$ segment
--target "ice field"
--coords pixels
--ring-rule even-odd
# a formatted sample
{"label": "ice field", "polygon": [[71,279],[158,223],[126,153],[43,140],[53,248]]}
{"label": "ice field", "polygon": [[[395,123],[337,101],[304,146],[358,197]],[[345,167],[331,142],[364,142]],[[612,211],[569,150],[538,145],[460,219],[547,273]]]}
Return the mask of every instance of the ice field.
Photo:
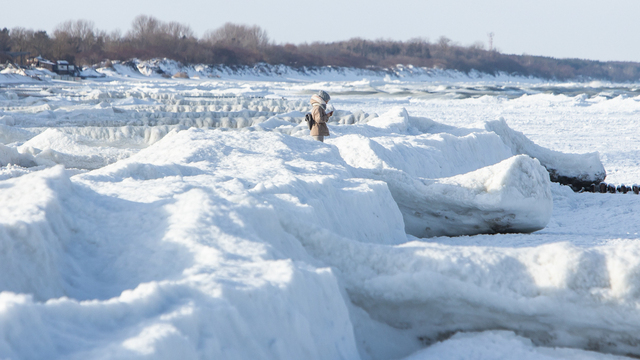
{"label": "ice field", "polygon": [[[121,65],[96,71],[107,76],[79,81],[36,80],[14,71],[0,74],[0,359],[412,359],[611,359],[640,356],[640,195],[579,193],[550,180],[557,176],[627,185],[640,183],[640,87],[632,84],[560,83],[524,78],[441,72],[394,76],[332,69],[304,75],[281,69],[269,74],[189,71],[190,80],[159,77],[147,63],[136,72]],[[336,112],[329,126],[332,135],[322,143],[313,141],[304,120],[310,95],[320,88],[330,92]]]}

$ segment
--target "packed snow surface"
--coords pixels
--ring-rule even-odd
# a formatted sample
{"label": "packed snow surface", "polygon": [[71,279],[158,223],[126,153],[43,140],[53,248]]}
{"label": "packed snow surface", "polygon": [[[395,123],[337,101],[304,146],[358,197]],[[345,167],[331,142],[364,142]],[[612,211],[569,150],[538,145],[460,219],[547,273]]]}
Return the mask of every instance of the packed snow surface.
{"label": "packed snow surface", "polygon": [[[86,73],[105,75],[80,82],[41,80],[6,70],[0,77],[0,359],[486,359],[611,359],[640,355],[640,222],[634,220],[640,208],[640,195],[578,193],[553,181],[555,177],[632,184],[640,177],[640,147],[634,121],[640,106],[640,95],[634,85],[550,83],[534,79],[453,74],[400,67],[390,74],[325,70],[296,74],[285,68],[249,72],[179,67],[174,61],[118,63]],[[329,90],[336,112],[329,125],[331,136],[323,143],[312,140],[303,118],[309,109],[308,96],[317,89]],[[190,78],[167,79],[181,71]]]}

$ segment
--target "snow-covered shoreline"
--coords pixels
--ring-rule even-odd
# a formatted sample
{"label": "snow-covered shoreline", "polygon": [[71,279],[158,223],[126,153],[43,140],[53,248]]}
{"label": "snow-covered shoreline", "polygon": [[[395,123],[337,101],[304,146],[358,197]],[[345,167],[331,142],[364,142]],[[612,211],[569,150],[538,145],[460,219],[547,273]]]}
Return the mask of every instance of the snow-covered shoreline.
{"label": "snow-covered shoreline", "polygon": [[[176,60],[162,59],[116,61],[116,60],[84,68],[78,75],[83,78],[96,79],[171,79],[182,81],[187,79],[196,80],[210,80],[279,81],[307,82],[328,81],[358,81],[364,78],[415,82],[433,81],[438,82],[481,82],[485,81],[526,84],[542,84],[557,83],[556,81],[503,73],[491,74],[472,70],[468,72],[435,68],[418,67],[400,64],[393,67],[381,69],[366,69],[328,66],[295,68],[284,65],[275,65],[260,63],[250,66],[246,65],[236,66],[198,64],[184,65]],[[23,79],[25,83],[31,81],[28,77],[36,77],[45,80],[55,77],[54,73],[40,68],[27,70],[10,67],[0,71],[0,83],[16,83]],[[605,84],[608,82],[591,81],[595,83]]]}

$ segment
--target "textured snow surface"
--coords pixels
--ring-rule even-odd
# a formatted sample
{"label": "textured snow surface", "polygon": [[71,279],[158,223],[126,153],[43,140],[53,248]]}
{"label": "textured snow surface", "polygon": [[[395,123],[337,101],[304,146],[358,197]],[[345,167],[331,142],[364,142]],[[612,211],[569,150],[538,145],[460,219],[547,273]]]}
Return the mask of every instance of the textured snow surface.
{"label": "textured snow surface", "polygon": [[606,356],[592,352],[561,348],[542,348],[533,346],[530,340],[517,336],[513,332],[499,331],[490,331],[482,334],[464,334],[460,333],[453,336],[451,340],[433,346],[406,358],[408,360],[454,359],[459,360],[484,360],[507,359],[536,360],[568,359],[583,360],[601,359],[606,360],[624,359],[620,357],[611,355]]}
{"label": "textured snow surface", "polygon": [[[640,195],[580,194],[550,181],[547,168],[570,176],[601,177],[603,171],[629,186],[640,175],[638,140],[632,120],[640,107],[632,87],[612,84],[544,84],[527,78],[400,80],[372,75],[356,81],[319,82],[310,74],[307,80],[163,79],[156,68],[170,74],[174,62],[116,64],[107,77],[78,83],[52,81],[0,87],[0,357],[9,359],[613,359],[626,355],[640,356]],[[325,144],[311,140],[303,116],[308,111],[308,93],[327,88],[336,109]],[[619,134],[597,126],[604,116],[618,126]],[[135,79],[124,79],[126,65]]]}

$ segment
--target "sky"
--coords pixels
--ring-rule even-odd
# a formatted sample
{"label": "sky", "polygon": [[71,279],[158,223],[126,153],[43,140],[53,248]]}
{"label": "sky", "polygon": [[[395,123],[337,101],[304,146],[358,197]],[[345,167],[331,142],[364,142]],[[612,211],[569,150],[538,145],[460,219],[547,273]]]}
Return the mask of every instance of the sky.
{"label": "sky", "polygon": [[20,1],[0,0],[0,28],[22,27],[52,32],[56,25],[67,20],[85,19],[93,21],[98,29],[109,31],[119,29],[124,33],[129,30],[132,20],[139,15],[151,15],[163,21],[175,21],[190,25],[198,37],[229,22],[261,26],[274,42],[295,44],[317,41],[330,42],[353,38],[406,40],[419,37],[436,42],[442,35],[465,47],[480,41],[488,48],[488,34],[493,33],[493,46],[503,53],[551,56],[559,58],[578,58],[608,61],[640,61],[640,21],[636,18],[640,11],[640,1],[636,0],[539,0],[535,1],[477,0],[441,0],[437,1],[397,0],[331,0],[312,2],[293,0],[250,1],[246,0],[185,0],[175,1],[153,0],[110,0],[90,6],[85,0],[30,0],[28,8]]}

